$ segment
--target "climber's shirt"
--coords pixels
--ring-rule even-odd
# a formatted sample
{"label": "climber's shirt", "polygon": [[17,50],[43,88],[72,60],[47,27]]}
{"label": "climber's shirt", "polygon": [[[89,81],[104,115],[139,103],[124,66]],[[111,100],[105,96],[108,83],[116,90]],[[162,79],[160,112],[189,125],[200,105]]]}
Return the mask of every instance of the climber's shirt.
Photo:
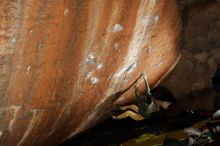
{"label": "climber's shirt", "polygon": [[144,96],[139,96],[135,98],[135,105],[137,105],[139,109],[138,108],[138,113],[145,118],[148,118],[149,117],[151,112],[153,111],[151,111],[152,107],[152,103],[153,104],[151,100],[152,98],[152,97],[150,94],[148,97]]}

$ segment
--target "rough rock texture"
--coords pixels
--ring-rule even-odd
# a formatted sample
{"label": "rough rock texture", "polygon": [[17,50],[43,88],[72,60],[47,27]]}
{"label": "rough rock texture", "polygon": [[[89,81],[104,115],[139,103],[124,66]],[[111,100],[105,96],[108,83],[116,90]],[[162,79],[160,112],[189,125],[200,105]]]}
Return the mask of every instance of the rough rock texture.
{"label": "rough rock texture", "polygon": [[40,145],[53,146],[61,142],[65,139],[71,137],[96,124],[114,109],[115,103],[122,104],[131,100],[134,92],[132,86],[136,83],[138,87],[143,90],[143,77],[136,80],[144,70],[147,74],[151,87],[157,84],[174,68],[180,57],[180,52],[179,43],[182,26],[176,4],[174,0],[165,0],[161,1],[157,0],[133,0],[129,1],[125,0],[64,0],[2,0],[0,4],[0,117],[0,145],[9,146],[31,146]]}
{"label": "rough rock texture", "polygon": [[[178,65],[174,72],[170,75],[168,80],[163,84],[166,86],[173,92],[175,96],[179,98],[183,98],[191,102],[191,107],[195,107],[206,108],[211,106],[211,101],[207,99],[215,96],[213,92],[211,83],[211,79],[216,69],[216,64],[220,62],[220,10],[220,2],[207,0],[202,0],[198,1],[194,0],[184,0],[182,1],[178,1],[182,10],[183,19],[184,27],[183,25],[184,31],[182,56]],[[193,101],[197,99],[188,99],[190,98],[200,98],[201,100]],[[203,99],[208,102],[202,102]],[[190,97],[186,99],[185,97]]]}

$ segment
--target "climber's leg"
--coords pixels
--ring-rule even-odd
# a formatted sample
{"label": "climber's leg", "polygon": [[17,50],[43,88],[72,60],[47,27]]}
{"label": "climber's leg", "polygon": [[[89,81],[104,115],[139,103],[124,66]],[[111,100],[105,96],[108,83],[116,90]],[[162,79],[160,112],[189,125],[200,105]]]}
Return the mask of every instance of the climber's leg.
{"label": "climber's leg", "polygon": [[119,109],[123,110],[127,110],[130,109],[136,112],[138,112],[138,107],[135,105],[134,104],[130,105],[124,106]]}
{"label": "climber's leg", "polygon": [[126,111],[123,113],[117,116],[116,116],[112,118],[119,119],[123,119],[129,117],[137,121],[143,120],[145,118],[140,115],[132,111],[128,110],[129,111]]}

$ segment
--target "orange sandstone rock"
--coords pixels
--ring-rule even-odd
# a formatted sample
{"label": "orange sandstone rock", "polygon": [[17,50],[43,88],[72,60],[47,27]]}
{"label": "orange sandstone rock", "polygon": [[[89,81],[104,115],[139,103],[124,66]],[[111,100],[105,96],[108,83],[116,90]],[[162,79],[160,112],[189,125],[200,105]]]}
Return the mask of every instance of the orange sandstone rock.
{"label": "orange sandstone rock", "polygon": [[[110,0],[65,0],[7,0],[0,2],[0,99],[0,145],[9,146],[35,146],[40,145],[53,146],[60,143],[67,138],[71,137],[96,124],[110,113],[115,108],[116,104],[123,104],[132,100],[133,96],[133,85],[142,72],[146,73],[151,86],[152,87],[159,83],[176,65],[180,57],[180,50],[179,45],[182,26],[176,4],[174,0]],[[144,90],[141,77],[136,83],[139,88]]]}

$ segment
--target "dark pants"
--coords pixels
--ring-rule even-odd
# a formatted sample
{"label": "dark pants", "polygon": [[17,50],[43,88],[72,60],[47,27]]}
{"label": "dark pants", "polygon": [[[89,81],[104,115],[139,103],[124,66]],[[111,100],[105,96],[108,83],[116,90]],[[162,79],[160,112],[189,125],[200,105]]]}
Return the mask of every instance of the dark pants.
{"label": "dark pants", "polygon": [[215,103],[215,110],[219,110],[220,108],[220,96],[217,96],[214,103]]}

